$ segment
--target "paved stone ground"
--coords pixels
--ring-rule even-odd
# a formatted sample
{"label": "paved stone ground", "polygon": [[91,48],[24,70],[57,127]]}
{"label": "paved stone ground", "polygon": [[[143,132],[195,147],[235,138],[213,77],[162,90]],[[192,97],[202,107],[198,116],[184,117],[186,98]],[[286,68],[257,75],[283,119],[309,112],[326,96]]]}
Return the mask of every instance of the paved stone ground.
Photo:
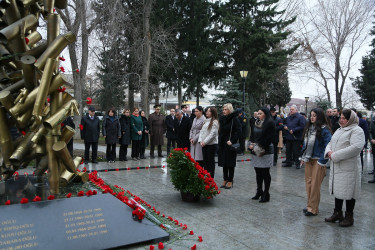
{"label": "paved stone ground", "polygon": [[[324,222],[324,218],[332,214],[334,206],[334,197],[328,194],[328,185],[329,169],[322,185],[321,192],[320,214],[314,217],[305,217],[302,211],[306,204],[306,199],[303,169],[298,170],[294,168],[281,168],[281,158],[276,166],[271,169],[272,182],[270,191],[271,197],[270,202],[264,204],[251,200],[256,190],[255,172],[248,161],[238,162],[236,168],[233,188],[229,190],[222,189],[222,193],[212,200],[202,200],[197,203],[186,203],[181,200],[179,192],[173,189],[168,173],[168,168],[124,171],[100,172],[99,176],[112,185],[116,184],[136,194],[162,212],[188,225],[190,229],[203,237],[203,243],[191,241],[178,241],[166,246],[166,249],[189,249],[192,245],[197,244],[198,249],[375,249],[375,217],[373,204],[375,204],[375,184],[366,183],[373,177],[366,173],[372,169],[372,154],[365,152],[365,166],[362,178],[362,187],[361,198],[357,201],[354,213],[355,222],[353,227],[347,228],[341,228],[336,224],[331,224]],[[157,158],[135,161],[110,163],[88,164],[87,169],[98,169],[145,166],[152,165],[166,165],[165,158]],[[219,186],[222,181],[222,169],[216,167],[215,179]],[[130,249],[149,249],[147,245]],[[237,157],[239,160],[249,158],[249,155]],[[98,151],[106,151],[104,146]],[[75,148],[83,147],[76,144]]]}
{"label": "paved stone ground", "polygon": [[[139,196],[162,212],[188,225],[188,229],[203,237],[203,242],[191,240],[182,240],[166,245],[164,249],[190,249],[192,245],[197,244],[197,249],[375,249],[375,220],[373,203],[375,205],[375,184],[366,183],[373,177],[366,173],[372,169],[372,154],[365,152],[365,166],[362,178],[362,187],[361,198],[357,201],[354,213],[354,226],[349,228],[341,228],[336,224],[331,224],[324,222],[324,218],[332,214],[334,206],[334,197],[328,194],[328,185],[329,169],[322,185],[321,192],[320,214],[314,217],[305,217],[302,210],[306,205],[306,199],[304,179],[304,169],[281,168],[281,158],[276,166],[271,169],[272,182],[270,191],[271,197],[270,202],[264,204],[251,200],[256,190],[255,172],[248,161],[238,162],[236,168],[233,188],[229,190],[222,189],[222,193],[211,200],[202,200],[197,203],[186,203],[181,200],[179,192],[173,189],[168,172],[168,167],[165,168],[101,172],[97,174],[107,182],[113,185],[117,184]],[[125,162],[90,164],[86,166],[88,170],[105,169],[154,165],[166,165],[165,158],[157,158],[138,161],[129,161]],[[222,181],[222,169],[217,167],[215,175],[216,182],[220,185]],[[132,247],[128,249],[149,249],[149,244],[141,246]],[[237,157],[239,160],[249,158],[249,155]],[[75,144],[75,149],[82,149],[83,145]],[[105,147],[99,147],[99,151],[105,152]]]}

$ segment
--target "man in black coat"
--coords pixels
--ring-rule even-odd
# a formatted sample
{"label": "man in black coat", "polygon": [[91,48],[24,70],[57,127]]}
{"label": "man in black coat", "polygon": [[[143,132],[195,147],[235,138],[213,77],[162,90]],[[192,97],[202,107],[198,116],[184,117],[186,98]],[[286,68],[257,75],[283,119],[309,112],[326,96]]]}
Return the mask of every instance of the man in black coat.
{"label": "man in black coat", "polygon": [[180,148],[188,148],[189,151],[190,149],[190,143],[189,139],[190,131],[192,124],[190,118],[183,115],[183,112],[177,108],[176,113],[176,118],[174,121],[174,125],[176,136],[177,147]]}
{"label": "man in black coat", "polygon": [[248,120],[244,112],[240,107],[237,111],[239,114],[238,113],[238,118],[241,124],[241,131],[242,131],[239,136],[240,150],[241,152],[238,154],[243,155],[245,151],[245,140],[247,136],[247,128]]}
{"label": "man in black coat", "polygon": [[275,124],[275,133],[273,142],[274,151],[274,155],[273,166],[276,166],[278,157],[278,151],[279,135],[279,131],[282,131],[283,129],[283,123],[281,119],[277,115],[276,110],[273,106],[270,110],[271,115]]}
{"label": "man in black coat", "polygon": [[92,149],[92,163],[97,163],[97,155],[98,143],[100,132],[100,123],[99,118],[95,116],[95,109],[92,105],[89,108],[89,113],[85,116],[82,118],[80,126],[81,132],[81,139],[83,139],[85,144],[85,150],[84,161],[87,165],[89,161],[89,157],[90,145]]}
{"label": "man in black coat", "polygon": [[336,108],[332,109],[332,115],[330,119],[332,131],[334,134],[335,132],[338,128],[340,128],[339,122],[340,116],[340,110],[339,108]]}
{"label": "man in black coat", "polygon": [[[75,125],[71,116],[68,116],[62,123],[62,130],[67,126],[71,127],[71,128],[75,129]],[[72,157],[73,157],[73,138],[67,143],[67,147],[69,152]]]}
{"label": "man in black coat", "polygon": [[373,160],[373,170],[368,174],[373,174],[374,176],[374,178],[371,180],[367,182],[371,183],[375,183],[375,121],[373,118],[373,120],[370,124],[370,128],[369,133],[370,144],[372,148]]}
{"label": "man in black coat", "polygon": [[167,130],[166,134],[167,140],[167,156],[169,156],[171,147],[174,148],[176,147],[176,137],[174,125],[174,120],[176,119],[175,114],[175,109],[170,109],[170,113],[167,117],[166,115],[165,124]]}

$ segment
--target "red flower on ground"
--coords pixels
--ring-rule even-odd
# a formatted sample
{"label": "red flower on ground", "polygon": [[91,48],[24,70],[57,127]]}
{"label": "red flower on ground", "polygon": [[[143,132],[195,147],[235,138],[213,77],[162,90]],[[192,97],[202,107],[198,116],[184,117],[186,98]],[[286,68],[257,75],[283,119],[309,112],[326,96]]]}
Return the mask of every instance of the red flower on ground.
{"label": "red flower on ground", "polygon": [[189,233],[190,235],[194,235],[194,233],[192,229]]}
{"label": "red flower on ground", "polygon": [[191,247],[191,250],[196,250],[197,247],[195,243],[194,246]]}
{"label": "red flower on ground", "polygon": [[80,196],[84,196],[84,191],[80,190],[82,191],[79,191],[77,195]]}
{"label": "red flower on ground", "polygon": [[69,193],[65,196],[68,198],[70,198],[72,195],[72,193]]}
{"label": "red flower on ground", "polygon": [[97,191],[95,190],[93,190],[93,195],[97,195]]}
{"label": "red flower on ground", "polygon": [[55,196],[53,195],[49,195],[47,199],[50,200],[54,200],[55,198]]}
{"label": "red flower on ground", "polygon": [[29,202],[30,201],[26,198],[22,198],[20,202],[21,204],[25,204]]}
{"label": "red flower on ground", "polygon": [[37,196],[31,201],[36,202],[41,201],[41,197]]}
{"label": "red flower on ground", "polygon": [[150,250],[154,250],[155,247],[152,245],[150,245]]}
{"label": "red flower on ground", "polygon": [[158,249],[164,249],[164,244],[161,242],[159,242],[158,247]]}
{"label": "red flower on ground", "polygon": [[8,199],[5,203],[5,205],[10,205],[11,203],[10,199],[9,201]]}
{"label": "red flower on ground", "polygon": [[202,236],[198,236],[199,243],[200,242],[202,242],[203,241]]}
{"label": "red flower on ground", "polygon": [[86,193],[87,196],[92,196],[93,194],[92,190],[88,190]]}

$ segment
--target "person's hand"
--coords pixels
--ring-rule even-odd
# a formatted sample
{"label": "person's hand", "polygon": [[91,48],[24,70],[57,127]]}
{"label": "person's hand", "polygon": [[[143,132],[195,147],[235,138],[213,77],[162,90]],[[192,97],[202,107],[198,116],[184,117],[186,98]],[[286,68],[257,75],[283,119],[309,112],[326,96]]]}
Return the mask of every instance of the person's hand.
{"label": "person's hand", "polygon": [[122,134],[125,134],[125,132],[122,132]]}
{"label": "person's hand", "polygon": [[327,154],[328,158],[331,159],[331,156],[333,152],[331,151],[330,150]]}
{"label": "person's hand", "polygon": [[375,144],[375,139],[372,139],[370,142],[373,144]]}
{"label": "person's hand", "polygon": [[145,133],[149,133],[149,131],[147,130],[145,130]]}
{"label": "person's hand", "polygon": [[306,163],[302,160],[301,159],[300,164],[301,166],[305,164]]}
{"label": "person's hand", "polygon": [[231,146],[232,144],[230,140],[228,140],[227,143],[228,146]]}
{"label": "person's hand", "polygon": [[190,143],[194,145],[195,144],[193,138],[192,140],[191,138]]}
{"label": "person's hand", "polygon": [[206,144],[203,142],[200,143],[202,147],[205,147]]}
{"label": "person's hand", "polygon": [[284,130],[288,130],[288,127],[286,126],[284,126]]}
{"label": "person's hand", "polygon": [[106,136],[103,137],[106,138]]}
{"label": "person's hand", "polygon": [[142,135],[142,131],[138,131],[138,134],[141,135]]}
{"label": "person's hand", "polygon": [[293,130],[289,130],[290,134],[293,134]]}

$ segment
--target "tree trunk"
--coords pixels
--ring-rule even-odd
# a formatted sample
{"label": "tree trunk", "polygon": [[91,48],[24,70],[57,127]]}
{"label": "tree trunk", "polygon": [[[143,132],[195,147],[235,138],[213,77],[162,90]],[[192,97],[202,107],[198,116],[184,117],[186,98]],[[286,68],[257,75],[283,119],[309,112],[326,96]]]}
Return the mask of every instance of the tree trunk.
{"label": "tree trunk", "polygon": [[151,44],[150,21],[150,14],[153,0],[144,0],[143,23],[143,30],[144,46],[144,50],[142,70],[142,85],[141,89],[142,107],[146,114],[147,115],[149,115],[149,76],[150,72],[151,52]]}
{"label": "tree trunk", "polygon": [[180,80],[178,80],[178,109],[180,109],[182,104],[182,89]]}
{"label": "tree trunk", "polygon": [[129,108],[131,112],[129,113],[132,113],[134,108],[135,103],[134,102],[134,93],[135,95],[134,86],[134,82],[132,77],[129,77],[128,98],[128,108]]}

